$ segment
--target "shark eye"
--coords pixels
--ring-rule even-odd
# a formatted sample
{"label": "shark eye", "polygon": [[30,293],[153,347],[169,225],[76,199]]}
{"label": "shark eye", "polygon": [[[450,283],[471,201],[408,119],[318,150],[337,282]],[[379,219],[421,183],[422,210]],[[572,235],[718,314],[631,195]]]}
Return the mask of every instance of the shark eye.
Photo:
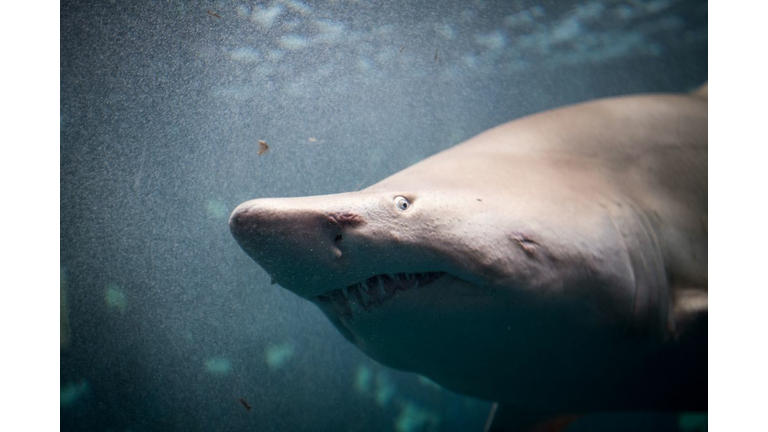
{"label": "shark eye", "polygon": [[400,196],[396,196],[394,200],[396,206],[402,211],[404,211],[408,209],[411,205],[409,201],[404,197]]}

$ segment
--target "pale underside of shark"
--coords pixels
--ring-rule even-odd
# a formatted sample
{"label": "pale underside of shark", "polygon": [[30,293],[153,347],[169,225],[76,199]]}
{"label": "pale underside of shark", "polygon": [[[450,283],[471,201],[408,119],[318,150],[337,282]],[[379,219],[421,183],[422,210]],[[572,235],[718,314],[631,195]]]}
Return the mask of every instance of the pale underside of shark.
{"label": "pale underside of shark", "polygon": [[499,126],[433,156],[360,191],[324,196],[251,200],[236,207],[229,221],[232,232],[239,244],[277,283],[317,305],[347,339],[381,364],[427,376],[449,390],[499,403],[510,419],[520,412],[531,418],[612,410],[705,410],[707,402],[707,86],[692,94],[655,94],[602,99],[532,115]]}

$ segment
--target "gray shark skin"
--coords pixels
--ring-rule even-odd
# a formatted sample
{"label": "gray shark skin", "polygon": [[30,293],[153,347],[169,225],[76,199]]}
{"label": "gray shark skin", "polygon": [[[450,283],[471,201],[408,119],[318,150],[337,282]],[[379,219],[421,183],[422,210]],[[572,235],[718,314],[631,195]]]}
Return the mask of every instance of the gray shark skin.
{"label": "gray shark skin", "polygon": [[499,126],[422,161],[363,190],[323,196],[250,200],[236,207],[230,218],[230,228],[237,242],[278,284],[317,305],[348,340],[374,359],[393,368],[420,373],[448,389],[530,413],[556,414],[619,410],[707,410],[707,94],[706,85],[696,93],[640,95],[597,100],[535,114]]}

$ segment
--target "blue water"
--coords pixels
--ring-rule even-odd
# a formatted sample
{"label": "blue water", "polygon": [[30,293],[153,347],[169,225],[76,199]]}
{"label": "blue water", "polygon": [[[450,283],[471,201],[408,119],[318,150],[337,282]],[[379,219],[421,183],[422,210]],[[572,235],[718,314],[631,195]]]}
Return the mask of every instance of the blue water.
{"label": "blue water", "polygon": [[[61,2],[61,258],[62,288],[61,430],[163,431],[318,430],[349,431],[481,431],[491,404],[447,392],[417,375],[395,371],[373,362],[342,338],[316,307],[275,285],[237,246],[227,230],[228,213],[240,202],[257,197],[310,195],[346,191],[366,186],[495,125],[537,111],[587,99],[636,92],[689,90],[707,80],[707,2],[694,1],[522,1],[370,2],[273,0],[266,2],[209,1]],[[572,430],[675,430],[700,430],[697,418],[672,415],[604,416],[572,426]],[[259,139],[271,147],[259,157]]]}

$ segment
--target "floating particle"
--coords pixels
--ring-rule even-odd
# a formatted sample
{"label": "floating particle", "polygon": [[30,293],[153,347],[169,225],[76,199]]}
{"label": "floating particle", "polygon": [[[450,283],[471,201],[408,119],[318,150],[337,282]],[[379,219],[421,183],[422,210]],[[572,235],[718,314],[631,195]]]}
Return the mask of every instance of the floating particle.
{"label": "floating particle", "polygon": [[403,51],[405,47],[404,44],[403,47],[402,45],[399,51],[399,52],[403,52]]}
{"label": "floating particle", "polygon": [[241,398],[238,398],[239,401],[247,411],[251,411],[252,408],[245,399]]}
{"label": "floating particle", "polygon": [[222,17],[221,15],[211,10],[207,10],[207,14],[214,17],[221,19]]}
{"label": "floating particle", "polygon": [[310,137],[309,136],[308,141],[313,143],[317,142],[317,139],[314,137]]}
{"label": "floating particle", "polygon": [[258,141],[259,146],[258,155],[260,156],[264,154],[265,152],[269,150],[269,146],[265,141],[261,140]]}

